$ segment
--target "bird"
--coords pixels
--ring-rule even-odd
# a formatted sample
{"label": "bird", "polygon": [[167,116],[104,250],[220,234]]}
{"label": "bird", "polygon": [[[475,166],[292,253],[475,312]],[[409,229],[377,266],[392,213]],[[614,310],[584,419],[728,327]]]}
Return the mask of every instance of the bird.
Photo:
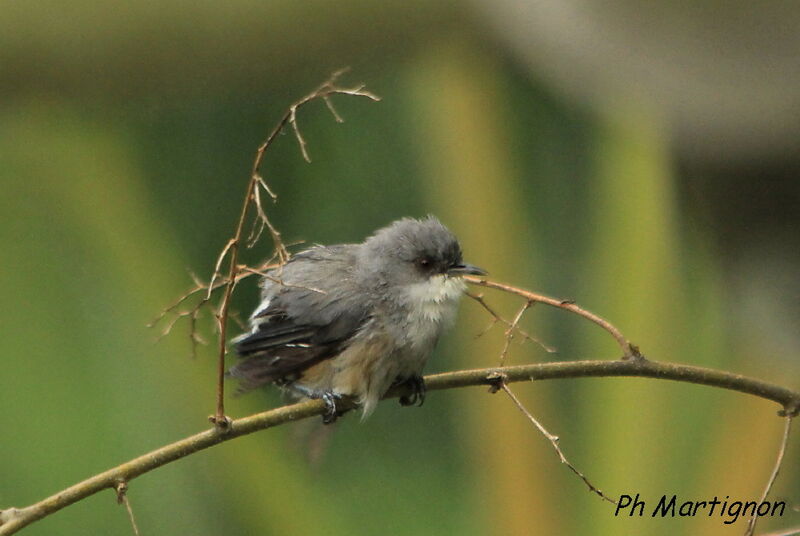
{"label": "bird", "polygon": [[466,289],[464,275],[487,275],[483,269],[463,262],[461,248],[457,239],[436,217],[430,215],[422,219],[402,218],[378,230],[359,244],[317,245],[295,254],[283,265],[268,272],[261,280],[261,300],[249,319],[249,330],[231,341],[240,360],[226,374],[238,380],[240,392],[271,384],[277,385],[295,399],[322,399],[327,407],[322,422],[332,423],[345,412],[337,408],[337,402],[347,397],[362,409],[362,419],[371,414],[382,397],[395,385],[408,385],[411,394],[400,398],[401,405],[423,404],[426,392],[422,372],[443,330],[454,323],[460,299]]}

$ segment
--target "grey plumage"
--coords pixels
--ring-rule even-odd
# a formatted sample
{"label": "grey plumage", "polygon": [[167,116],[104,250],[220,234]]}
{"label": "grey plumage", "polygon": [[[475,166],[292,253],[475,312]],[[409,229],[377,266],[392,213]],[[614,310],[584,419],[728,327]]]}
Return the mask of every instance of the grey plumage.
{"label": "grey plumage", "polygon": [[361,244],[316,246],[294,255],[288,263],[262,280],[261,304],[250,318],[251,330],[232,341],[241,359],[228,373],[239,379],[241,389],[249,389],[272,383],[282,385],[298,396],[320,397],[345,395],[354,397],[368,415],[393,383],[414,379],[419,376],[443,329],[454,320],[458,301],[465,287],[460,275],[483,272],[462,262],[458,240],[435,217],[420,220],[404,218],[376,232]]}

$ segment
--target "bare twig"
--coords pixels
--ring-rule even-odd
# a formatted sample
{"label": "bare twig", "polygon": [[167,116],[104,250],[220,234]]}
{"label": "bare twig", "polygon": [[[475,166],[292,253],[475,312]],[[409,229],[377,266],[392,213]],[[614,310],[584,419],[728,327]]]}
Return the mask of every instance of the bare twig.
{"label": "bare twig", "polygon": [[323,99],[329,110],[334,117],[335,121],[339,123],[343,123],[344,119],[339,115],[337,111],[333,105],[331,100],[329,96],[325,96]]}
{"label": "bare twig", "polygon": [[115,489],[117,496],[117,503],[125,505],[132,527],[135,536],[140,536],[140,534],[129,499],[127,495],[128,487],[127,482],[123,481],[119,481]]}
{"label": "bare twig", "polygon": [[532,302],[541,303],[570,311],[583,317],[597,324],[611,334],[623,350],[623,359],[640,358],[642,357],[637,347],[629,342],[616,327],[604,319],[578,306],[573,302],[569,300],[560,300],[543,295],[535,293],[510,285],[487,280],[483,278],[471,276],[464,276],[464,279],[473,284],[512,293],[523,297]]}
{"label": "bare twig", "polygon": [[503,367],[512,341],[514,336],[514,331],[517,327],[525,311],[532,306],[534,302],[527,300],[520,309],[505,332],[504,337],[504,345],[500,355],[499,366]]}
{"label": "bare twig", "polygon": [[[197,346],[208,344],[199,333],[197,322],[203,309],[209,309],[212,315],[216,316],[220,313],[212,304],[207,296],[228,284],[228,278],[223,276],[218,277],[212,285],[203,283],[196,275],[190,272],[194,285],[174,302],[161,311],[147,326],[153,328],[160,324],[164,326],[155,340],[158,341],[170,334],[176,323],[184,318],[188,319],[189,325],[189,330],[188,334],[192,350],[191,355],[194,359],[197,354]],[[273,257],[257,267],[252,267],[240,265],[236,278],[236,283],[252,275],[261,275],[267,277],[267,272],[277,267]],[[244,323],[229,310],[228,318],[235,320],[244,329]],[[193,305],[187,306],[191,299],[200,297]]]}
{"label": "bare twig", "polygon": [[[644,377],[700,384],[742,392],[779,403],[783,408],[782,413],[795,417],[800,411],[800,392],[728,372],[692,366],[643,360],[604,360],[600,361],[581,361],[533,364],[495,369],[480,369],[457,371],[425,377],[427,389],[432,391],[480,385],[496,387],[498,373],[506,383],[552,379],[617,376]],[[114,489],[121,480],[127,482],[147,472],[220,443],[264,429],[322,414],[327,410],[323,400],[312,400],[282,407],[232,421],[226,430],[215,427],[168,445],[89,478],[28,507],[0,509],[0,536],[12,534],[24,527],[63,508],[105,489]],[[390,391],[384,398],[391,398],[411,394],[407,388],[398,387]],[[341,400],[342,410],[353,406],[351,401]]]}
{"label": "bare twig", "polygon": [[251,268],[247,266],[240,266],[240,271],[261,276],[261,277],[279,285],[289,288],[296,288],[322,294],[328,294],[324,290],[313,287],[288,283],[282,279],[271,275],[267,272],[263,270]]}
{"label": "bare twig", "polygon": [[[278,198],[263,179],[260,173],[260,168],[266,150],[285,127],[287,123],[290,123],[304,159],[310,162],[310,157],[307,150],[307,144],[298,127],[296,117],[299,109],[310,102],[319,99],[323,99],[337,122],[343,122],[342,118],[333,107],[330,97],[337,94],[364,97],[374,101],[380,101],[379,97],[364,89],[363,84],[353,88],[345,88],[337,85],[338,79],[350,69],[346,68],[335,72],[324,82],[309,94],[292,104],[264,142],[258,147],[252,169],[250,182],[248,186],[245,208],[253,198],[253,190],[259,186],[266,190],[274,201]],[[289,256],[282,242],[280,234],[262,211],[259,215],[259,221],[270,230],[278,257],[279,264],[284,264]]]}
{"label": "bare twig", "polygon": [[[785,422],[784,431],[782,439],[775,464],[764,490],[758,503],[760,504],[764,502],[772,488],[782,465],[789,438],[793,416],[790,414],[785,416]],[[758,516],[754,510],[753,516],[749,519],[746,531],[744,536],[752,536],[755,530]]]}
{"label": "bare twig", "polygon": [[206,296],[206,300],[210,299],[217,279],[221,276],[220,270],[221,266],[231,249],[237,245],[237,238],[232,238],[227,243],[220,253],[216,262],[212,276],[208,285],[208,292]]}
{"label": "bare twig", "polygon": [[[504,324],[507,328],[511,329],[512,323],[497,313],[485,300],[482,294],[474,294],[467,291],[466,295],[477,302],[482,307],[492,316],[492,320],[489,324],[486,329],[477,335],[478,338],[487,332],[498,322]],[[556,353],[556,349],[546,344],[538,338],[534,337],[517,325],[513,327],[513,331],[521,335],[523,339],[534,343],[549,353]]]}
{"label": "bare twig", "polygon": [[602,491],[592,484],[584,474],[575,468],[564,455],[558,443],[559,437],[549,433],[527,409],[514,394],[510,389],[505,382],[501,380],[502,381],[501,388],[511,399],[517,407],[535,426],[550,442],[560,459],[561,463],[565,465],[585,483],[589,490],[596,494],[604,500],[616,505],[618,502],[605,495]]}
{"label": "bare twig", "polygon": [[[172,314],[179,316],[183,316],[187,311],[180,311],[178,308],[198,293],[207,291],[210,286],[202,284],[199,280],[195,279],[195,286],[193,287],[175,301],[160,312],[158,316],[154,318],[151,322],[147,324],[147,328],[153,328],[160,323],[163,319]],[[171,325],[169,329],[158,338],[163,337],[171,331]],[[168,322],[174,326],[175,319],[173,318]],[[197,277],[192,274],[193,278]]]}

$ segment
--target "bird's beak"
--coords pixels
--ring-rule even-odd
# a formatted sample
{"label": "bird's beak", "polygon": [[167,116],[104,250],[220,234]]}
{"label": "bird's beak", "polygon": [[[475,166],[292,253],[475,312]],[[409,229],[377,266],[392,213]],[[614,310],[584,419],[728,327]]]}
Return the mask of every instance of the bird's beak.
{"label": "bird's beak", "polygon": [[453,276],[472,275],[481,276],[488,275],[486,271],[480,268],[473,265],[467,264],[460,264],[449,267],[447,271],[447,275]]}

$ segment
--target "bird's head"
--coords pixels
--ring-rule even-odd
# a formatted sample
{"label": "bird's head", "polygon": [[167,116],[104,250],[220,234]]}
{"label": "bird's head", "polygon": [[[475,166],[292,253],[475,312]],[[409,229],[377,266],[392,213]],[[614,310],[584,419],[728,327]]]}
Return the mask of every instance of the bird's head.
{"label": "bird's head", "polygon": [[444,282],[456,277],[460,283],[462,275],[485,275],[486,271],[463,262],[461,248],[456,238],[439,220],[432,216],[421,219],[403,218],[377,231],[362,244],[360,255],[360,262],[364,274],[373,274],[381,285],[413,285],[428,282],[434,279]]}

